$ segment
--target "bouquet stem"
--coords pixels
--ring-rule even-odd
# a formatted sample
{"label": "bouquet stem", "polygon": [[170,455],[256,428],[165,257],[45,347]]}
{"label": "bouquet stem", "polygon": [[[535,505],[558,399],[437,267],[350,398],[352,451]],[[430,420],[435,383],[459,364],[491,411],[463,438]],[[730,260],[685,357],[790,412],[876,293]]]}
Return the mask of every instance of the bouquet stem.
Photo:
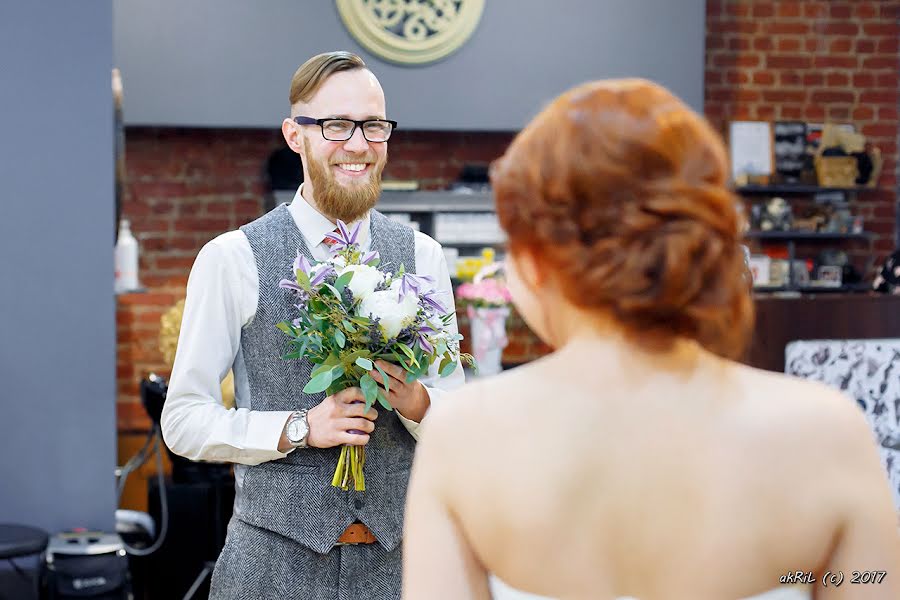
{"label": "bouquet stem", "polygon": [[344,445],[342,449],[332,481],[332,486],[341,488],[348,491],[352,482],[355,491],[365,491],[364,465],[365,461],[365,446]]}

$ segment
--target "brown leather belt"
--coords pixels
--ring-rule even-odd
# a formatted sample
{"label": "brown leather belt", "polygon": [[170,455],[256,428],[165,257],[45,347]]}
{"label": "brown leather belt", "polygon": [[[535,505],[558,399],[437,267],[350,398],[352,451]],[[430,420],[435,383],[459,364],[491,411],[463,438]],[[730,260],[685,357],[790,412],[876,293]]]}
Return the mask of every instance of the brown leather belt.
{"label": "brown leather belt", "polygon": [[337,543],[340,545],[357,544],[371,544],[377,541],[374,535],[366,525],[359,522],[350,524],[338,539]]}

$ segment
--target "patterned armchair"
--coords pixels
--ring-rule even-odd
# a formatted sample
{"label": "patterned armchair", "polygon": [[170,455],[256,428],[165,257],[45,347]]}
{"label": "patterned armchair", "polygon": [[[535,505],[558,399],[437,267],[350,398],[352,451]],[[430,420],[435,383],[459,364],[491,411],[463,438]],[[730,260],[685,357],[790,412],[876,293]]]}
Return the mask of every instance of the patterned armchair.
{"label": "patterned armchair", "polygon": [[865,414],[873,430],[893,491],[895,505],[900,511],[900,339],[870,339],[866,340],[815,340],[790,342],[785,348],[785,373],[821,382],[838,389],[855,399]]}

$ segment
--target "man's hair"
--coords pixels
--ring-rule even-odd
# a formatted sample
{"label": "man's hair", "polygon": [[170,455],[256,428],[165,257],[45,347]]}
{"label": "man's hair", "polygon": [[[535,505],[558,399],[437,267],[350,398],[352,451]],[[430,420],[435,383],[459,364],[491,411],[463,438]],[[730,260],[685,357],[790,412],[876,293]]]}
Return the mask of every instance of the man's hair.
{"label": "man's hair", "polygon": [[299,67],[293,76],[290,88],[290,104],[309,101],[325,81],[334,73],[367,68],[361,57],[346,51],[334,51],[317,55],[311,58]]}

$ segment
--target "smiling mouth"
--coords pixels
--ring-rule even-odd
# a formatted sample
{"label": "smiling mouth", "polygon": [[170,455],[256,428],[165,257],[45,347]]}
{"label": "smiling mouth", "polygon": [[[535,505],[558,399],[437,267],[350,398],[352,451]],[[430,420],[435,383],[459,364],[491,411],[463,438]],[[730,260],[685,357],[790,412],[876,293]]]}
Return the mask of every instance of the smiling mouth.
{"label": "smiling mouth", "polygon": [[338,163],[333,165],[332,165],[342,172],[349,175],[355,176],[363,174],[367,172],[369,167],[369,163]]}

